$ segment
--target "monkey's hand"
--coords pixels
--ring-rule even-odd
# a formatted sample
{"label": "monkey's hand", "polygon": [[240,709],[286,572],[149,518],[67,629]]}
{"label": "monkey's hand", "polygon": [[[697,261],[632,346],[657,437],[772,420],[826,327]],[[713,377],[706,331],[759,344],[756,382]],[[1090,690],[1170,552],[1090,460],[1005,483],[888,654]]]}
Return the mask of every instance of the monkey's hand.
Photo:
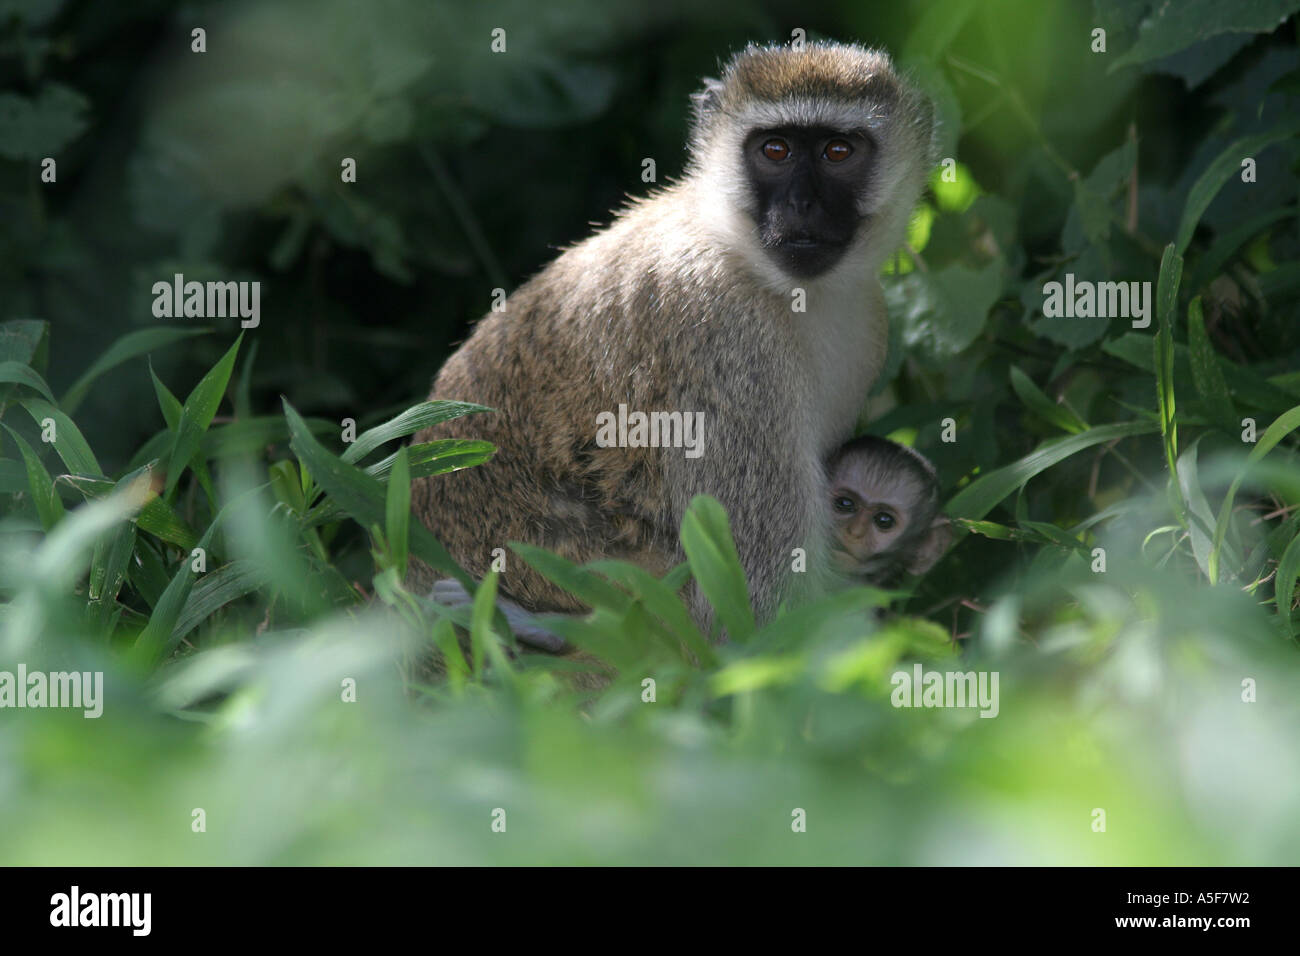
{"label": "monkey's hand", "polygon": [[[546,629],[531,614],[509,599],[498,595],[496,603],[504,615],[517,639],[530,647],[553,653],[560,653],[568,649],[564,638]],[[432,599],[439,603],[453,608],[470,607],[473,603],[473,598],[459,581],[451,578],[435,582],[431,595]]]}

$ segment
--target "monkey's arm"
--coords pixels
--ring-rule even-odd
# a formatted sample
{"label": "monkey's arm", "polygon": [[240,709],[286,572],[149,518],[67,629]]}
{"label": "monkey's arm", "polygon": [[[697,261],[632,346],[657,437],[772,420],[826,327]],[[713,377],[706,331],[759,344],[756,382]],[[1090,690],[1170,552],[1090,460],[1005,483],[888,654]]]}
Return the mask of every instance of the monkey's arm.
{"label": "monkey's arm", "polygon": [[[553,653],[559,653],[568,649],[564,639],[543,627],[534,617],[508,598],[498,595],[496,605],[503,613],[517,639],[531,647]],[[473,599],[460,582],[453,579],[435,581],[431,595],[436,602],[454,608],[468,607],[473,605]]]}

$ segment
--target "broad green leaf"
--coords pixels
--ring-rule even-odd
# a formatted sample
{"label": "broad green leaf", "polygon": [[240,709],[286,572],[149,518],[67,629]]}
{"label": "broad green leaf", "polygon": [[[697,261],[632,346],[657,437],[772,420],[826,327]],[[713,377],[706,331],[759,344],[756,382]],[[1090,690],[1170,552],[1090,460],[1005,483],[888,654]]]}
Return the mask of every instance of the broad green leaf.
{"label": "broad green leaf", "polygon": [[698,494],[691,501],[682,522],[681,541],[694,577],[716,612],[719,621],[732,641],[743,642],[752,636],[756,626],[745,575],[730,530],[728,518],[722,506],[716,499]]}
{"label": "broad green leaf", "polygon": [[958,262],[931,273],[913,272],[897,281],[885,284],[885,293],[891,321],[903,321],[903,342],[909,348],[918,349],[929,359],[936,362],[947,361],[971,345],[984,329],[989,310],[997,300],[1002,290],[1004,262],[998,257],[977,270]]}
{"label": "broad green leaf", "polygon": [[123,336],[101,354],[97,360],[65,391],[61,404],[68,414],[72,414],[80,404],[97,378],[117,366],[137,356],[166,347],[179,341],[210,332],[207,328],[151,327],[129,333]]}
{"label": "broad green leaf", "polygon": [[1182,2],[1152,4],[1139,26],[1137,38],[1132,47],[1115,57],[1108,70],[1112,72],[1124,66],[1161,59],[1223,33],[1271,33],[1300,7],[1300,0],[1239,0],[1233,3],[1224,3],[1220,0],[1182,0]]}

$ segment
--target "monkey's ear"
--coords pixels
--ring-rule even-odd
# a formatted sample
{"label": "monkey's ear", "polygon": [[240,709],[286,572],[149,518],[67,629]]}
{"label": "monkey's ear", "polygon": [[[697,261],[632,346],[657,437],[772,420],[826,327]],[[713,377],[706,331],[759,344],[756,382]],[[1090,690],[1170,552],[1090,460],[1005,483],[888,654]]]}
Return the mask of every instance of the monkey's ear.
{"label": "monkey's ear", "polygon": [[941,514],[935,517],[933,521],[907,560],[907,569],[909,573],[917,575],[924,574],[936,563],[946,550],[952,539],[952,526],[947,516]]}

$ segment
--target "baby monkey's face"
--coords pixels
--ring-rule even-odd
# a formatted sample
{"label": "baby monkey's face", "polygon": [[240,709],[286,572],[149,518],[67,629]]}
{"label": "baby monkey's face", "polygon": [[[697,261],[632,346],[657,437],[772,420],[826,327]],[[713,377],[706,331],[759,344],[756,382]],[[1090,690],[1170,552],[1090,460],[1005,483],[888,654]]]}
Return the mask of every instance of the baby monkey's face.
{"label": "baby monkey's face", "polygon": [[938,489],[932,470],[919,468],[911,458],[893,453],[881,439],[870,445],[854,447],[840,455],[829,477],[829,496],[835,534],[832,544],[832,562],[839,572],[875,584],[887,585],[900,573],[924,574],[940,557],[952,538],[949,520],[937,511]]}
{"label": "baby monkey's face", "polygon": [[897,481],[872,484],[852,480],[856,475],[840,475],[831,484],[830,495],[836,538],[832,552],[833,562],[841,572],[857,577],[875,578],[884,576],[901,566],[907,556],[904,552],[916,536],[914,527],[923,501],[922,491],[911,482]]}

